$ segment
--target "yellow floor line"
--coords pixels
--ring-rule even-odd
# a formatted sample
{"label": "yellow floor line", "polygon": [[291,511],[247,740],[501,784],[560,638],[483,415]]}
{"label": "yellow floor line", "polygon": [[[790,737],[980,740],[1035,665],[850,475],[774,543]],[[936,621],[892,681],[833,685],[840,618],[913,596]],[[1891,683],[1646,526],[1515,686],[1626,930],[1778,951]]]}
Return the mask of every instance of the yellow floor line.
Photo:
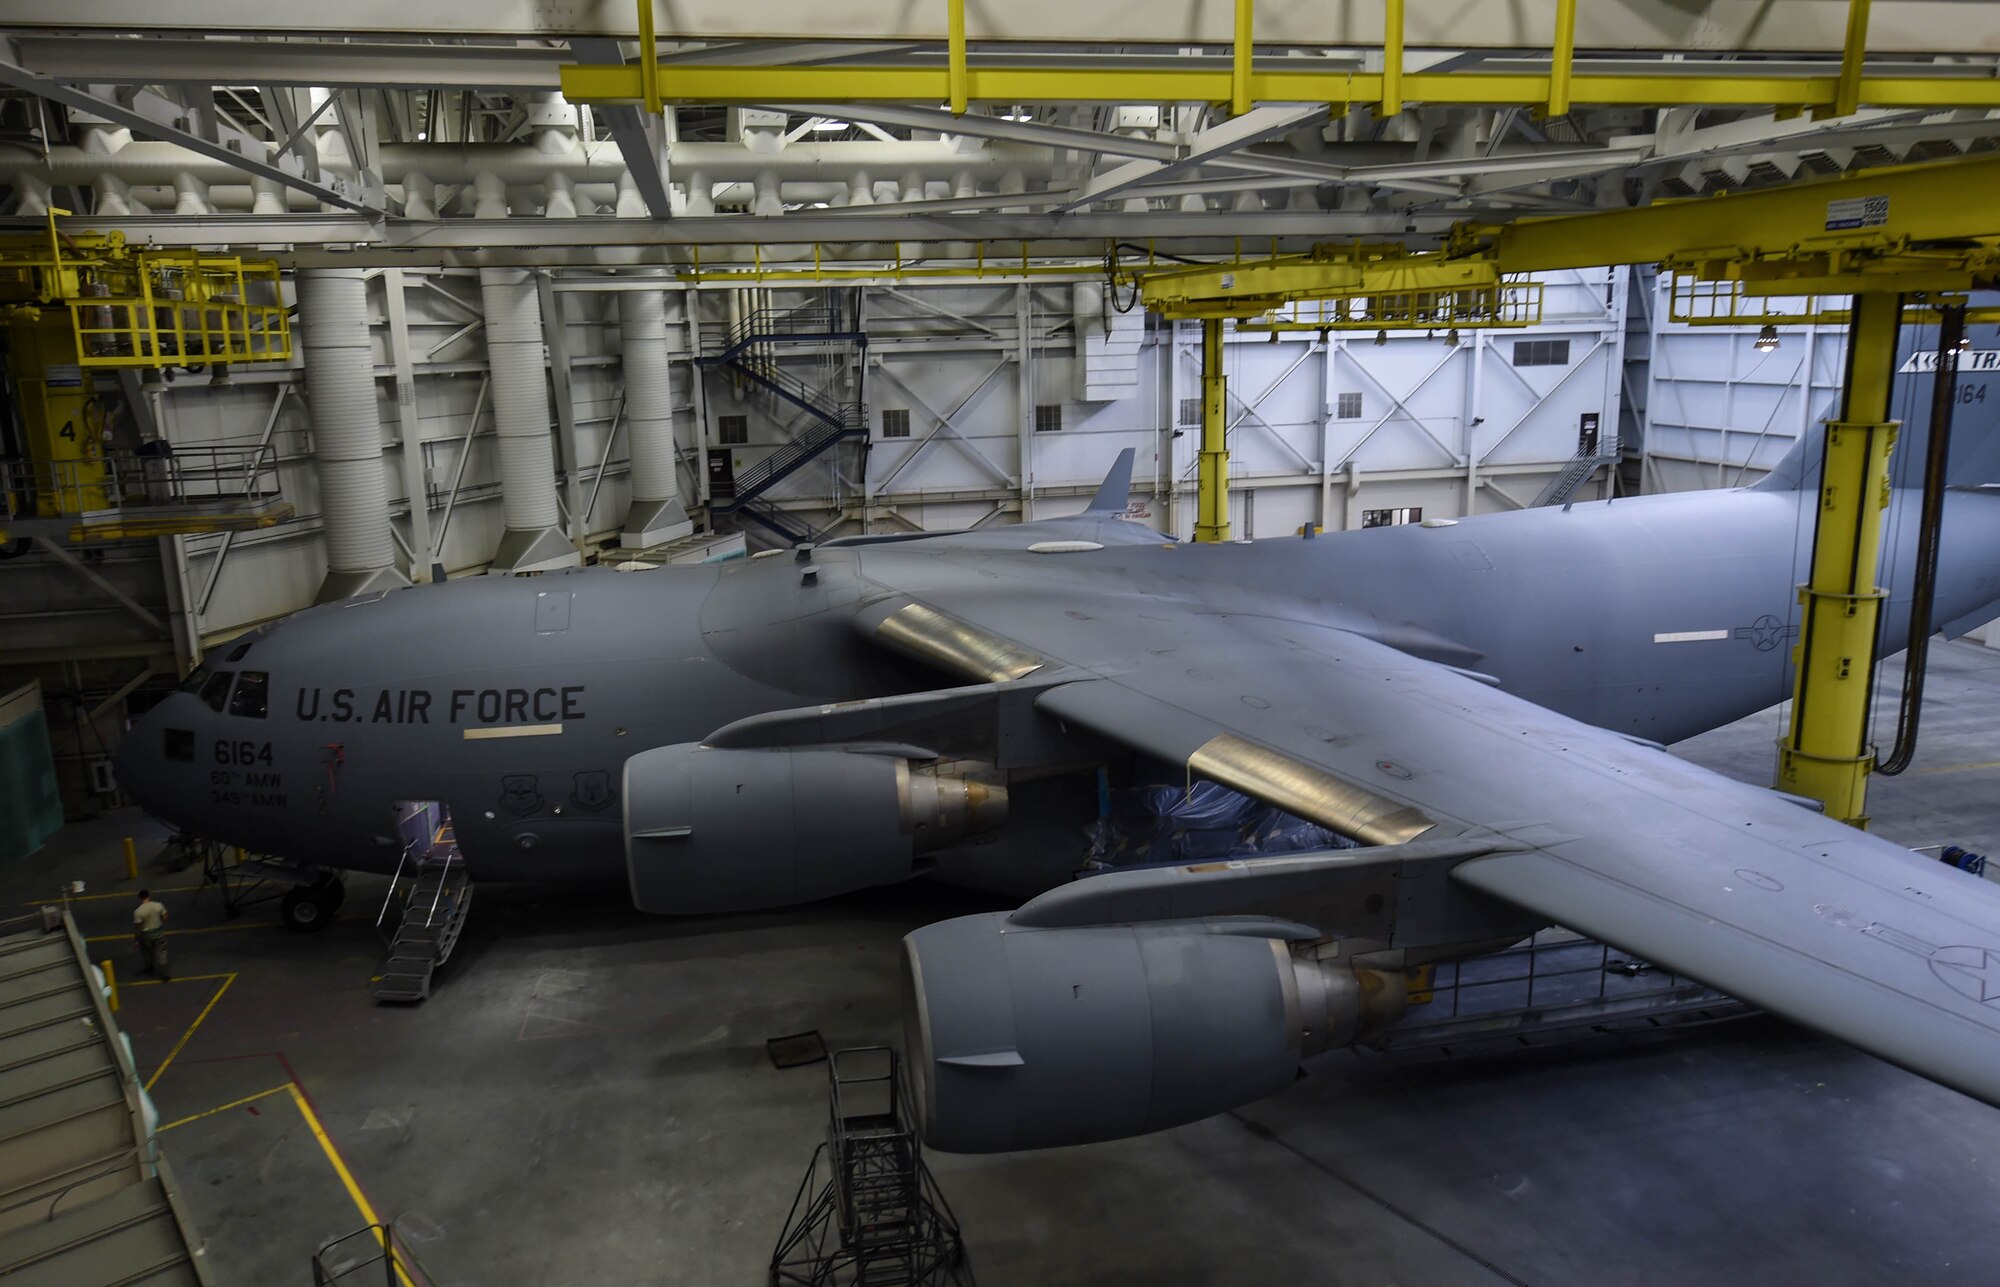
{"label": "yellow floor line", "polygon": [[158,1127],[156,1133],[173,1129],[292,1089],[291,1082],[283,1084],[177,1120]]}
{"label": "yellow floor line", "polygon": [[[382,1222],[355,1180],[306,1099],[295,1083],[288,1083],[286,1087],[308,1126],[367,1225],[376,1226]],[[398,1279],[406,1287],[416,1287],[398,1263],[395,1267]]]}
{"label": "yellow floor line", "polygon": [[1974,770],[2000,768],[2000,761],[1987,761],[1930,768],[1916,771],[1916,775],[1929,775]]}
{"label": "yellow floor line", "polygon": [[[367,1225],[378,1227],[382,1222],[350,1171],[296,1082],[288,1081],[283,1084],[183,1118],[159,1127],[158,1132],[170,1130],[282,1093],[289,1093],[308,1129],[319,1145],[349,1197]],[[397,1277],[404,1287],[417,1287],[399,1263],[396,1267]]]}
{"label": "yellow floor line", "polygon": [[136,986],[160,985],[166,983],[214,980],[234,977],[228,973],[211,973],[202,975],[182,976],[177,979],[140,979],[124,982],[119,985],[120,989]]}
{"label": "yellow floor line", "polygon": [[144,1089],[150,1091],[171,1064],[237,977],[236,973],[229,973],[196,1018],[183,1033],[166,1058],[144,1084]]}
{"label": "yellow floor line", "polygon": [[[68,894],[15,905],[25,907],[37,907],[59,903],[117,899],[136,900],[136,891],[131,889],[94,894]],[[206,887],[199,886],[163,887],[151,890],[154,894],[176,892],[197,892]]]}
{"label": "yellow floor line", "polygon": [[[164,932],[170,936],[224,932],[276,927],[279,922],[255,922],[251,923],[219,925],[170,930]],[[130,938],[130,933],[91,936],[86,938],[85,942],[92,943],[126,940]]]}

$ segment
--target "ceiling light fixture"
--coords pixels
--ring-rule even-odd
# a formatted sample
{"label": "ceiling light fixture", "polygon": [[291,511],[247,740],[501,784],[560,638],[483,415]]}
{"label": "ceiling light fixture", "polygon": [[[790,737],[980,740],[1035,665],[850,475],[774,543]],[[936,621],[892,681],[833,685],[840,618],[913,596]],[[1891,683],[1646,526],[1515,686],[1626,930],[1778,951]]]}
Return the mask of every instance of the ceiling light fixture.
{"label": "ceiling light fixture", "polygon": [[1389,340],[1385,329],[1379,331],[1373,343],[1377,346],[1385,346]]}
{"label": "ceiling light fixture", "polygon": [[1774,323],[1764,325],[1754,343],[1755,349],[1761,353],[1771,353],[1780,347],[1780,339]]}

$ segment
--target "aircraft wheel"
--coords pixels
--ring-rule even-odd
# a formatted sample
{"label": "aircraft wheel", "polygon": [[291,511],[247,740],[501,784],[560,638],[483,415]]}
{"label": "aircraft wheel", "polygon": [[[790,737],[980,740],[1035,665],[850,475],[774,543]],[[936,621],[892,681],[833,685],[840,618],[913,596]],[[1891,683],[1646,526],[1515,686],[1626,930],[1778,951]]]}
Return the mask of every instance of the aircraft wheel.
{"label": "aircraft wheel", "polygon": [[329,903],[319,888],[301,886],[288,891],[281,900],[281,919],[287,928],[296,932],[314,932],[326,928],[332,921],[334,904]]}
{"label": "aircraft wheel", "polygon": [[344,904],[347,891],[343,879],[336,875],[330,875],[323,878],[311,888],[314,896],[324,904],[324,909],[328,916],[337,913]]}

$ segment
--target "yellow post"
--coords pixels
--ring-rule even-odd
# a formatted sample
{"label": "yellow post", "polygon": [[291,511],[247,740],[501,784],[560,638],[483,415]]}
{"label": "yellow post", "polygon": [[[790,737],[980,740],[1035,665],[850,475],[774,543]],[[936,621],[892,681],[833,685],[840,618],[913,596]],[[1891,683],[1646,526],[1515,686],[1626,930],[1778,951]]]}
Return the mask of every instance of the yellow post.
{"label": "yellow post", "polygon": [[1202,374],[1203,389],[1202,430],[1198,468],[1197,518],[1193,538],[1198,542],[1221,542],[1230,539],[1228,471],[1229,456],[1226,438],[1226,380],[1223,368],[1222,318],[1203,319]]}
{"label": "yellow post", "polygon": [[663,104],[659,83],[658,56],[654,8],[654,0],[637,0],[639,40],[641,97],[649,114],[660,114]]}
{"label": "yellow post", "polygon": [[948,83],[949,110],[956,115],[962,115],[967,111],[969,82],[964,4],[964,0],[948,0]]}
{"label": "yellow post", "polygon": [[1382,94],[1379,110],[1380,118],[1385,119],[1397,115],[1403,110],[1402,86],[1405,26],[1404,21],[1404,0],[1386,0],[1382,78],[1381,82]]}
{"label": "yellow post", "polygon": [[108,1002],[109,1009],[115,1013],[120,1009],[119,996],[113,960],[108,958],[100,962],[100,967],[104,975],[109,993]]}
{"label": "yellow post", "polygon": [[1566,114],[1570,110],[1576,11],[1576,0],[1558,0],[1552,54],[1548,115],[1552,117]]}
{"label": "yellow post", "polygon": [[136,880],[138,876],[138,869],[135,843],[132,837],[123,838],[123,852],[128,880]]}
{"label": "yellow post", "polygon": [[1784,790],[1823,801],[1827,815],[1865,830],[1865,792],[1874,757],[1867,741],[1867,721],[1879,612],[1884,593],[1876,584],[1883,510],[1889,502],[1888,460],[1899,425],[1888,418],[1902,300],[1895,294],[1872,293],[1854,296],[1841,418],[1828,423],[1809,582],[1799,588],[1803,622],[1793,657],[1796,675],[1789,729],[1780,749],[1777,786]]}
{"label": "yellow post", "polygon": [[1841,65],[1836,85],[1834,102],[1830,112],[1815,112],[1816,119],[1851,116],[1859,107],[1861,83],[1870,15],[1870,0],[1850,0]]}
{"label": "yellow post", "polygon": [[1253,65],[1253,0],[1236,0],[1234,15],[1234,36],[1231,87],[1231,114],[1240,117],[1251,109],[1252,99],[1250,83]]}

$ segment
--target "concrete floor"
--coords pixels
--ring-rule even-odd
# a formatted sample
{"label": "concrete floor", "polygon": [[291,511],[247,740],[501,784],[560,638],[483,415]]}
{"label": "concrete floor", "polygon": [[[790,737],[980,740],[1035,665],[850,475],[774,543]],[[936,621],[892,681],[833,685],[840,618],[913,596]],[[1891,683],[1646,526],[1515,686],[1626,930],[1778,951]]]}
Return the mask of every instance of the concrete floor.
{"label": "concrete floor", "polygon": [[[894,1040],[897,940],[915,925],[991,905],[949,890],[905,887],[786,913],[673,922],[639,916],[617,898],[482,886],[465,943],[422,1008],[381,1008],[368,999],[381,881],[355,878],[343,916],[323,935],[286,935],[267,906],[231,922],[189,876],[147,875],[172,910],[175,982],[128,988],[121,1016],[153,1085],[173,1157],[220,1284],[249,1287],[305,1281],[314,1246],[364,1223],[363,1206],[395,1219],[442,1287],[588,1283],[757,1284],[826,1116],[824,1066],[778,1071],[764,1057],[765,1038],[817,1027],[833,1046]],[[1211,1284],[1287,1281],[1364,1285],[1861,1284],[1990,1286],[2000,1279],[2000,1112],[1776,1021],[1755,1019],[1675,1036],[1607,1039],[1450,1063],[1339,1055],[1285,1093],[1244,1110],[1146,1139],[1036,1155],[931,1158],[984,1284]],[[2000,653],[1958,643],[1937,650],[1918,765],[1872,789],[1878,831],[1902,842],[2000,849]],[[79,919],[123,972],[136,969],[117,837],[157,833],[127,812],[69,828],[44,852],[0,874],[7,902],[44,898],[67,878],[90,882]],[[1768,713],[1686,744],[1691,759],[1754,780],[1767,779],[1778,718]]]}

